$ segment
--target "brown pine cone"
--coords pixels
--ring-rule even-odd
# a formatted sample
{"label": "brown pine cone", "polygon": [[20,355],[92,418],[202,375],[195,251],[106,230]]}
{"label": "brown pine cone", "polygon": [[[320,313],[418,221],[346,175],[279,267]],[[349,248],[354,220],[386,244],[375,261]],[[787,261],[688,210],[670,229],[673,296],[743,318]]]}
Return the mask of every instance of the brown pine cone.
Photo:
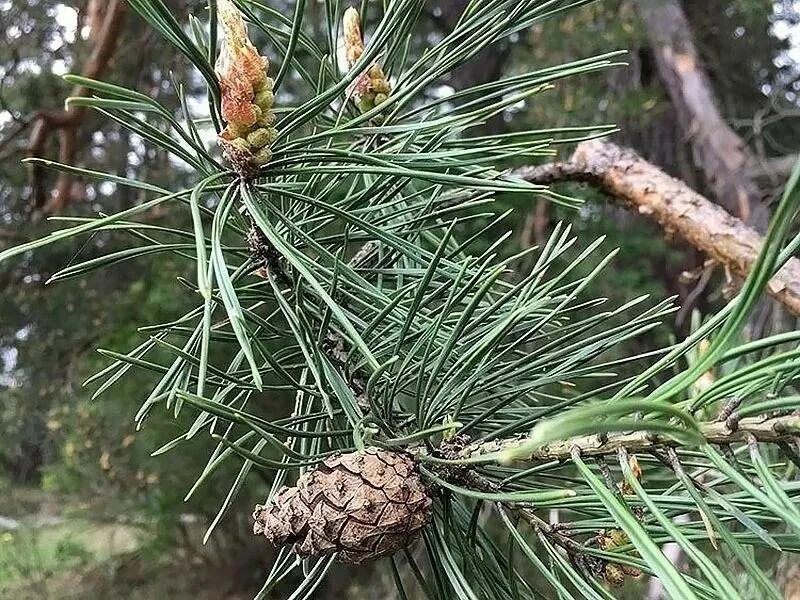
{"label": "brown pine cone", "polygon": [[320,556],[338,552],[338,561],[357,564],[391,554],[409,545],[430,519],[431,500],[410,456],[371,447],[361,451],[332,457],[299,478],[296,487],[282,487],[268,505],[256,505],[254,515],[254,534],[265,536],[274,545],[293,544],[293,550],[301,557]]}

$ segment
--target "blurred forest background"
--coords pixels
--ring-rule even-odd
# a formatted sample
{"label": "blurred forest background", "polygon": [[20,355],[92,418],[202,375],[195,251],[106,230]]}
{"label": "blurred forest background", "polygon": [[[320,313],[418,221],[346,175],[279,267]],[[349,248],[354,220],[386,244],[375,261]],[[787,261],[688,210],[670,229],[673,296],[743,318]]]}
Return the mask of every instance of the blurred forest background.
{"label": "blurred forest background", "polygon": [[[147,382],[143,371],[130,374],[93,400],[97,387],[81,383],[109,362],[96,348],[127,351],[148,338],[138,325],[170,321],[186,309],[179,279],[193,267],[178,256],[130,260],[82,278],[45,285],[50,275],[72,261],[107,253],[123,241],[104,231],[78,243],[64,243],[0,266],[0,560],[0,598],[250,598],[263,578],[271,553],[250,534],[250,505],[262,499],[265,482],[254,476],[205,546],[201,539],[228,491],[233,471],[217,474],[186,503],[182,500],[206,462],[208,451],[199,441],[168,457],[149,456],[180,427],[167,420],[154,420],[142,431],[134,431],[133,416]],[[800,146],[800,2],[789,0],[598,0],[529,31],[450,76],[442,85],[457,88],[616,49],[628,49],[628,66],[559,83],[555,89],[509,111],[503,120],[486,124],[487,131],[614,123],[621,128],[614,138],[761,229],[774,194]],[[102,169],[169,187],[183,186],[192,173],[101,115],[63,107],[64,98],[76,92],[59,77],[66,72],[84,73],[139,90],[178,110],[175,82],[181,82],[198,112],[205,101],[200,77],[120,0],[0,0],[0,249],[42,235],[60,224],[51,219],[118,211],[138,202],[136,190],[28,169],[19,161],[30,154]],[[604,234],[623,251],[595,293],[620,300],[647,294],[679,297],[683,307],[673,323],[635,344],[653,346],[690,331],[693,313],[704,315],[723,304],[733,283],[699,253],[672,240],[645,217],[617,208],[591,188],[564,187],[589,201],[580,214],[568,214],[533,198],[515,206],[515,249],[538,243],[558,219],[567,218],[586,240]],[[371,572],[336,572],[316,597],[383,598],[379,577],[363,587]],[[431,1],[417,45],[453,24],[466,0]],[[749,326],[763,330],[794,328],[795,322],[766,306]],[[207,17],[204,0],[168,0],[179,20]],[[189,218],[160,207],[145,217],[166,227]],[[309,2],[310,22],[324,17],[322,2]],[[713,144],[697,130],[717,126]],[[268,1],[289,14],[286,0]]]}

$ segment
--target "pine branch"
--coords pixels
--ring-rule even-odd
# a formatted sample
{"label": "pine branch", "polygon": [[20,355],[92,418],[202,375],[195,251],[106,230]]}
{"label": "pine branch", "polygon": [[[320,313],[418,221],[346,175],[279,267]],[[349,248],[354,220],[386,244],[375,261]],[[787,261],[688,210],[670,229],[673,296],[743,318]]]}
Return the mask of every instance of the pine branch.
{"label": "pine branch", "polygon": [[[573,450],[577,448],[583,456],[599,456],[613,454],[623,447],[630,453],[645,452],[682,445],[671,437],[644,431],[630,433],[582,436],[545,445],[522,456],[515,456],[516,459],[528,462],[544,462],[569,459]],[[800,415],[789,415],[770,418],[765,420],[757,417],[735,420],[708,422],[699,424],[700,435],[710,444],[724,445],[754,439],[760,442],[780,443],[795,440],[800,436]],[[459,458],[475,458],[486,455],[504,453],[515,454],[521,446],[527,442],[527,437],[475,443],[467,447],[459,454]]]}
{"label": "pine branch", "polygon": [[[750,271],[763,245],[763,238],[754,230],[680,181],[671,177],[632,151],[609,143],[595,140],[580,144],[569,161],[522,168],[515,171],[516,175],[532,183],[545,184],[568,181],[586,182],[596,186],[619,203],[656,221],[666,232],[676,235],[743,278]],[[792,314],[800,316],[800,260],[793,258],[772,278],[767,287],[768,293],[785,306]]]}
{"label": "pine branch", "polygon": [[[234,170],[259,182],[230,182],[198,139],[197,123],[186,109],[185,124],[167,118],[192,151],[129,114],[131,107],[171,115],[147,95],[97,82],[84,83],[103,97],[82,99],[207,175],[191,189],[175,192],[116,175],[114,181],[190,204],[198,284],[204,302],[179,320],[146,328],[159,333],[96,375],[106,389],[132,365],[160,375],[136,419],[175,397],[200,412],[184,435],[162,447],[164,453],[221,419],[230,425],[211,433],[220,444],[193,489],[227,456],[245,461],[207,535],[219,523],[252,467],[276,472],[260,532],[276,543],[289,543],[308,569],[294,595],[314,593],[336,554],[353,562],[408,548],[413,530],[425,536],[424,576],[436,575],[438,596],[505,597],[535,595],[512,553],[501,551],[496,528],[484,525],[474,500],[493,503],[517,546],[565,598],[560,581],[589,588],[620,583],[642,563],[686,599],[706,582],[676,570],[656,548],[656,539],[683,543],[699,529],[671,518],[698,510],[693,497],[662,494],[662,479],[641,483],[625,452],[661,454],[701,443],[691,462],[729,475],[730,482],[713,489],[715,506],[733,505],[761,528],[775,516],[800,531],[800,516],[788,505],[798,492],[759,454],[758,441],[794,445],[800,437],[800,415],[755,419],[752,414],[786,414],[800,407],[798,397],[777,397],[740,409],[699,427],[692,414],[660,397],[633,399],[631,389],[643,390],[689,354],[701,335],[732,340],[772,271],[790,222],[790,190],[765,241],[724,212],[633,154],[599,142],[582,144],[571,161],[515,173],[538,182],[589,181],[693,242],[707,244],[717,261],[754,273],[741,300],[633,378],[626,375],[654,353],[610,355],[610,351],[649,331],[674,310],[669,300],[651,305],[639,297],[607,311],[587,290],[613,256],[599,251],[601,239],[575,253],[568,230],[558,225],[520,280],[506,276],[513,259],[499,250],[506,235],[483,247],[503,217],[471,212],[450,221],[456,211],[487,205],[495,193],[544,196],[568,206],[576,204],[535,184],[497,173],[492,165],[518,155],[540,153],[550,142],[541,131],[470,137],[472,125],[497,117],[506,107],[546,88],[554,78],[611,66],[614,53],[484,84],[429,102],[417,96],[489,47],[574,4],[569,1],[469,2],[453,31],[417,57],[407,43],[423,0],[391,1],[347,74],[339,79],[328,63],[337,46],[337,31],[331,27],[321,45],[303,32],[304,2],[298,2],[292,20],[269,11],[277,27],[262,26],[282,64],[276,83],[266,77],[266,63],[246,38],[247,26],[232,0],[217,0],[225,49],[238,48],[242,78],[224,61],[219,82],[211,67],[218,40],[190,40],[163,0],[128,0],[207,78],[214,116],[221,113],[230,142],[252,168]],[[780,364],[763,360],[697,398],[708,405],[722,397],[757,398],[795,380],[798,355],[786,352]],[[0,254],[9,257],[76,235],[118,226],[144,237],[127,219],[156,200],[69,228],[59,234]],[[257,387],[297,391],[293,408],[281,419],[251,395]],[[754,467],[742,474],[706,443],[722,445],[749,443]],[[305,494],[327,494],[335,536],[324,523],[309,523]],[[238,200],[255,225],[249,229],[250,259],[242,263],[240,222],[229,218]],[[283,553],[262,589],[269,590],[302,564]],[[547,565],[516,528],[521,519],[532,527],[552,559]],[[535,512],[547,507],[570,512],[575,524],[549,525]],[[797,340],[777,337],[738,351],[737,357]],[[690,385],[699,361],[662,396],[671,398]],[[273,132],[268,114],[276,97],[298,99],[281,110]],[[215,348],[234,339],[241,351],[228,363]],[[777,547],[778,541],[737,534],[736,543]],[[474,219],[487,220],[478,232],[462,240],[457,231]],[[732,588],[705,562],[713,591]],[[148,251],[188,250],[154,237]],[[534,420],[545,424],[543,436],[508,437],[528,430]],[[411,501],[409,482],[423,476],[431,479]],[[278,81],[289,72],[298,89],[288,96]],[[64,271],[69,276],[99,266],[87,260]],[[624,481],[604,461],[618,452]],[[520,456],[535,466],[489,465]],[[365,242],[346,267],[342,262],[356,239]],[[623,399],[613,404],[585,402],[611,393]],[[498,437],[497,441],[471,444],[465,434]],[[349,543],[338,523],[359,524]],[[269,285],[254,285],[246,270],[252,267]],[[600,475],[578,455],[597,456]],[[354,34],[357,9],[342,15]],[[202,203],[205,195],[222,190],[220,203]],[[214,309],[226,311],[227,320],[215,325]],[[161,345],[176,355],[146,355]],[[753,487],[753,468],[768,486]],[[116,253],[102,258],[110,263],[131,255]],[[350,104],[351,90],[367,101]],[[652,432],[624,433],[646,424]],[[642,503],[625,506],[634,491]],[[59,165],[65,172],[99,174]],[[719,360],[713,347],[702,360]],[[210,240],[203,227],[212,215]],[[634,412],[653,420],[633,422]],[[357,491],[366,502],[348,502]],[[330,111],[342,99],[340,115]]]}
{"label": "pine branch", "polygon": [[[251,226],[247,233],[247,240],[252,259],[256,267],[256,274],[266,279],[270,272],[281,287],[292,289],[295,281],[285,267],[283,258],[280,254],[269,242],[251,218]],[[341,370],[349,387],[358,401],[360,407],[364,410],[369,410],[369,404],[365,397],[368,377],[365,373],[359,370],[352,370],[349,365],[350,348],[345,339],[339,332],[333,329],[329,329],[321,349],[328,359]],[[357,268],[369,260],[378,247],[375,243],[367,241],[349,262],[349,266]]]}

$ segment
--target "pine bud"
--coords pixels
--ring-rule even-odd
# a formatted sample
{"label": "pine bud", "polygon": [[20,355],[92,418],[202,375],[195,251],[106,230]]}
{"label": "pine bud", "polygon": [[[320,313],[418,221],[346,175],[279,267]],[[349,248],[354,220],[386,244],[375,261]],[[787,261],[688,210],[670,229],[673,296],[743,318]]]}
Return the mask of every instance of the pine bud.
{"label": "pine bud", "polygon": [[270,64],[267,59],[259,55],[249,38],[246,25],[240,12],[231,0],[218,0],[218,18],[224,37],[216,67],[222,93],[221,104],[221,114],[227,125],[218,137],[225,157],[234,169],[243,177],[251,176],[258,167],[266,163],[267,154],[258,150],[271,142],[278,136],[266,130],[275,120],[272,108],[274,101],[273,87],[275,82],[266,74]]}
{"label": "pine bud", "polygon": [[256,93],[263,90],[268,90],[272,91],[274,88],[274,82],[273,78],[265,76],[259,85],[255,86]]}
{"label": "pine bud", "polygon": [[255,104],[261,108],[265,112],[269,111],[272,107],[274,102],[274,95],[272,91],[268,89],[263,89],[255,95]]}
{"label": "pine bud", "polygon": [[252,161],[256,166],[262,166],[266,164],[271,160],[272,156],[272,151],[266,147],[261,149],[253,156]]}
{"label": "pine bud", "polygon": [[265,536],[272,544],[291,544],[295,553],[302,557],[314,557],[337,553],[341,562],[357,564],[392,554],[408,546],[429,521],[432,501],[410,457],[404,454],[371,448],[341,455],[328,459],[315,469],[301,476],[295,487],[282,487],[267,506],[257,505],[254,514],[254,534]]}
{"label": "pine bud", "polygon": [[277,118],[275,114],[271,111],[262,114],[257,121],[257,125],[260,127],[268,127],[272,125],[276,122]]}
{"label": "pine bud", "polygon": [[364,96],[358,102],[358,106],[362,113],[371,110],[374,106],[373,98]]}
{"label": "pine bud", "polygon": [[[391,86],[380,64],[375,63],[356,77],[347,89],[348,95],[352,97],[361,112],[368,112],[380,103],[385,102],[391,90]],[[360,24],[359,12],[355,8],[351,7],[345,11],[343,18],[343,35],[346,61],[349,69],[353,68],[364,52],[364,46]]]}
{"label": "pine bud", "polygon": [[241,152],[252,152],[252,145],[247,139],[241,138],[235,138],[229,142],[235,149]]}
{"label": "pine bud", "polygon": [[348,67],[352,68],[364,52],[364,46],[360,26],[360,18],[359,13],[354,7],[349,7],[345,12],[343,18],[343,33],[345,52]]}
{"label": "pine bud", "polygon": [[216,67],[222,91],[222,115],[226,122],[245,127],[255,124],[256,118],[252,102],[254,85],[263,80],[269,65],[267,60],[260,56],[249,39],[246,26],[240,12],[230,0],[219,0],[218,13],[221,27],[225,35]]}
{"label": "pine bud", "polygon": [[617,587],[623,584],[625,580],[625,574],[619,564],[609,563],[605,565],[603,577],[608,584],[613,587]]}
{"label": "pine bud", "polygon": [[390,92],[391,88],[387,80],[383,79],[370,79],[371,90],[375,92],[386,95]]}
{"label": "pine bud", "polygon": [[265,128],[260,128],[253,131],[247,135],[247,142],[252,146],[259,149],[268,145],[271,141],[270,131]]}

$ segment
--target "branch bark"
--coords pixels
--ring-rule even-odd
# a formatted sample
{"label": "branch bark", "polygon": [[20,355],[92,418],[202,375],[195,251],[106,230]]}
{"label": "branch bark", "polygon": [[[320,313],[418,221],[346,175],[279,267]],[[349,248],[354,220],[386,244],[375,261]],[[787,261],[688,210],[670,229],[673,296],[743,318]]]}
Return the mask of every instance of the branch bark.
{"label": "branch bark", "polygon": [[718,109],[712,85],[703,67],[692,37],[690,25],[678,0],[638,0],[636,4],[652,47],[660,80],[676,111],[681,128],[691,147],[696,166],[701,170],[709,187],[720,204],[759,231],[765,231],[769,220],[769,211],[763,202],[761,189],[746,168],[756,162],[746,144],[728,125]]}
{"label": "branch bark", "polygon": [[[91,26],[93,45],[91,53],[82,70],[82,76],[89,78],[97,78],[107,67],[116,48],[127,6],[124,0],[112,0],[106,3],[101,0],[91,0],[87,9],[92,18]],[[28,150],[29,156],[36,157],[44,156],[48,139],[53,132],[57,132],[59,150],[58,161],[71,164],[77,151],[77,137],[78,129],[86,113],[85,107],[73,107],[62,110],[40,111],[35,115]],[[47,214],[59,212],[69,203],[71,195],[72,180],[68,174],[59,174],[55,188],[48,199],[44,184],[43,171],[41,165],[34,165],[31,170],[31,181],[33,192],[34,210]],[[88,94],[87,88],[79,86],[72,91],[72,96],[84,96]]]}
{"label": "branch bark", "polygon": [[[671,177],[630,150],[606,142],[590,141],[580,144],[569,161],[517,169],[514,174],[531,182],[545,184],[567,181],[587,182],[596,186],[622,205],[654,220],[669,234],[674,234],[740,276],[747,276],[763,245],[763,239],[756,231],[718,206],[694,191],[681,181]],[[766,291],[796,316],[800,316],[800,260],[793,258],[771,279]]]}
{"label": "branch bark", "polygon": [[[631,453],[644,452],[678,446],[680,444],[671,438],[663,435],[640,431],[631,433],[614,434],[605,436],[595,435],[573,438],[540,447],[515,459],[527,462],[546,462],[569,459],[573,450],[577,448],[583,456],[600,456],[616,454],[621,447]],[[708,443],[722,445],[745,441],[752,438],[760,442],[770,443],[795,440],[800,434],[800,416],[791,415],[764,419],[757,417],[742,419],[735,424],[725,421],[719,421],[703,423],[699,426],[701,435]],[[460,453],[458,458],[475,458],[483,455],[514,451],[526,443],[527,439],[523,437],[471,444]]]}

